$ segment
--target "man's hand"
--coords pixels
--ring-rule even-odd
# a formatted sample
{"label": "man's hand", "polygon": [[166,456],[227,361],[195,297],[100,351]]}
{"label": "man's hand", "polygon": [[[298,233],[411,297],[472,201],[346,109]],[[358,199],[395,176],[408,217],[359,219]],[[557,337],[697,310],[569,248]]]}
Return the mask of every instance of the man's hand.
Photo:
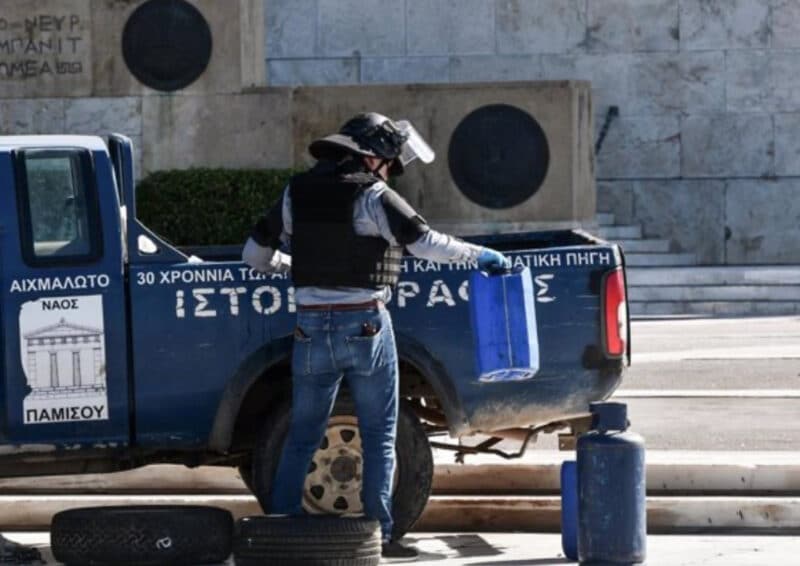
{"label": "man's hand", "polygon": [[499,252],[485,247],[478,256],[478,265],[481,270],[492,272],[511,268],[512,264],[510,259]]}

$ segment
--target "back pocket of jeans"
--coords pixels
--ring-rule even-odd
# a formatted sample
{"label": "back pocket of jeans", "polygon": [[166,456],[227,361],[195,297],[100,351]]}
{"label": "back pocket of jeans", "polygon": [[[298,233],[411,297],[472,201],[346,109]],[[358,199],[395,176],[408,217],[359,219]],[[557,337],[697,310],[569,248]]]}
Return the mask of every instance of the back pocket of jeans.
{"label": "back pocket of jeans", "polygon": [[383,328],[374,335],[370,336],[356,336],[346,337],[346,342],[349,352],[353,359],[352,363],[355,370],[364,373],[370,373],[373,369],[384,366],[386,363],[384,332]]}

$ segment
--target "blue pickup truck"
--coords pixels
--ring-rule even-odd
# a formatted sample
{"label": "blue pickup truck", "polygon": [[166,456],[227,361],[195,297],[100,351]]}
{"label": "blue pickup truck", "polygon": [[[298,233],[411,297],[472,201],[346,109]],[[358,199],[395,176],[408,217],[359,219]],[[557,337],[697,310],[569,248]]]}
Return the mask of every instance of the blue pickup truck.
{"label": "blue pickup truck", "polygon": [[[261,275],[238,261],[205,261],[176,249],[137,220],[131,140],[116,134],[107,139],[79,136],[0,137],[0,355],[0,397],[3,409],[0,425],[0,476],[113,472],[155,463],[236,466],[261,502],[265,502],[287,424],[291,383],[289,363],[295,307],[292,283],[285,275]],[[567,427],[586,416],[589,402],[605,399],[616,389],[630,360],[624,262],[620,249],[577,230],[491,236],[474,240],[507,252],[517,266],[528,266],[533,274],[540,365],[534,377],[522,381],[486,382],[476,376],[468,303],[471,264],[442,265],[409,257],[404,260],[403,274],[391,304],[401,361],[401,397],[395,501],[396,529],[404,533],[420,515],[429,495],[433,469],[431,445],[463,453],[486,452],[510,456],[495,447],[500,438],[518,438],[526,444],[539,432]],[[360,440],[351,405],[343,393],[307,477],[305,505],[311,512],[352,513],[360,511]],[[475,434],[489,440],[462,444],[447,440]]]}

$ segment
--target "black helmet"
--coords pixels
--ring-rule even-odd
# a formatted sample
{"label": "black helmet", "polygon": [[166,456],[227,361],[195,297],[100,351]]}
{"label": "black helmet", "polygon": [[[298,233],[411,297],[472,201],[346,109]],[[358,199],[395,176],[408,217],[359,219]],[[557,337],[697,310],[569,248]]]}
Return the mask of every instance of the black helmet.
{"label": "black helmet", "polygon": [[[380,158],[391,162],[389,173],[395,176],[403,174],[405,165],[415,158],[420,156],[427,164],[433,160],[433,152],[416,132],[409,122],[396,122],[381,114],[371,112],[354,116],[343,125],[338,133],[316,140],[309,145],[309,152],[314,158],[338,161],[347,155],[359,155]],[[415,152],[417,144],[412,149],[407,143],[410,137],[419,138],[428,152]]]}

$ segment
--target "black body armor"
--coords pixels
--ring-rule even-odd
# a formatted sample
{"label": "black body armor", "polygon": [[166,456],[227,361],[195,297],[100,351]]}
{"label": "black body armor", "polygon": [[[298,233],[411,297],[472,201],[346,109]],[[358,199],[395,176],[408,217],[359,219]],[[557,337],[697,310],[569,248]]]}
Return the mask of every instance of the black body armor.
{"label": "black body armor", "polygon": [[311,170],[293,177],[289,186],[292,214],[292,278],[296,286],[379,288],[398,284],[403,248],[392,246],[381,236],[361,236],[356,233],[353,224],[354,206],[362,192],[381,180],[377,177],[364,171],[342,172],[321,164]]}

